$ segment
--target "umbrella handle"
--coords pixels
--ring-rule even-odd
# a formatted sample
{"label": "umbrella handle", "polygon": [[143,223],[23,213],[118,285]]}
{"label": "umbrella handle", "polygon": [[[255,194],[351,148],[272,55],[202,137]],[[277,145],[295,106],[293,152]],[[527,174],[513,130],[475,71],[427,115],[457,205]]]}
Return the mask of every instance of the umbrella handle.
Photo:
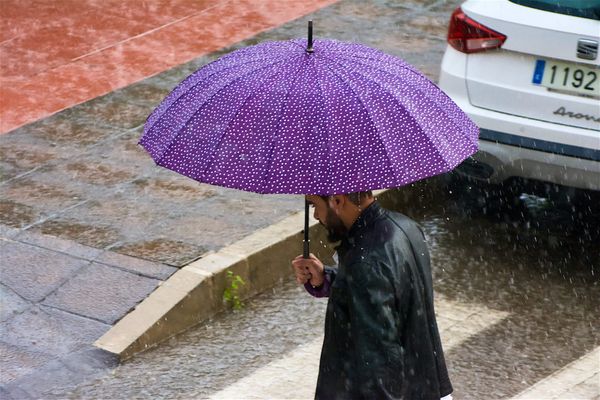
{"label": "umbrella handle", "polygon": [[310,243],[309,236],[309,203],[306,199],[305,202],[305,216],[304,231],[303,252],[303,258],[308,259],[310,254],[309,249],[309,241]]}

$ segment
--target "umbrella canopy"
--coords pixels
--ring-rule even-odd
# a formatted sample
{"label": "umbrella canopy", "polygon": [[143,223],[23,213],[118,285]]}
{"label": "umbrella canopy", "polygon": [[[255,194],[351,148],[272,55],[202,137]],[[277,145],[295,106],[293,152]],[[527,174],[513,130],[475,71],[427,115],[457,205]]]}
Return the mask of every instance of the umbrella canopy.
{"label": "umbrella canopy", "polygon": [[199,69],[174,89],[147,119],[140,143],[159,165],[205,183],[260,193],[316,194],[326,195],[395,187],[449,171],[477,150],[478,128],[441,90],[413,67],[400,59],[363,45],[332,40],[296,40],[265,43],[235,51]]}

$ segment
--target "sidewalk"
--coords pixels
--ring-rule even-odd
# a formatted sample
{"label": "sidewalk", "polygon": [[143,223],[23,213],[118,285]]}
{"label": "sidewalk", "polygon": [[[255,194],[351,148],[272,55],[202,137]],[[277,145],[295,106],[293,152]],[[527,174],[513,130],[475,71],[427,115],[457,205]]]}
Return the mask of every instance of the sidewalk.
{"label": "sidewalk", "polygon": [[0,312],[0,349],[1,393],[3,399],[37,397],[54,384],[74,384],[117,364],[117,358],[109,353],[92,347],[91,343],[108,329],[142,299],[154,290],[159,282],[174,272],[175,268],[81,245],[54,237],[30,232],[4,229],[0,244],[0,250],[2,254],[0,294],[2,305]]}
{"label": "sidewalk", "polygon": [[[278,2],[246,2],[244,7],[223,1],[210,8],[199,10],[192,8],[205,2],[170,2],[181,5],[142,24],[112,23],[147,11],[118,2],[111,8],[79,10],[96,3],[78,1],[74,9],[59,9],[61,2],[39,8],[33,22],[30,9],[22,9],[19,2],[3,2],[0,8],[2,19],[0,98],[1,132],[26,124],[0,136],[0,372],[0,398],[40,398],[54,386],[74,385],[117,364],[117,357],[91,345],[179,268],[211,251],[237,240],[298,210],[303,201],[287,196],[268,197],[201,185],[156,166],[137,144],[145,118],[180,80],[223,53],[203,54],[217,50],[331,3],[331,1],[308,1],[297,7],[284,7]],[[227,26],[238,26],[204,40],[177,40],[179,32],[193,33],[188,26],[216,31],[207,21],[223,23],[222,14],[227,14]],[[139,59],[126,54],[129,46],[163,58],[160,63],[151,62],[146,55],[140,70]],[[164,58],[157,46],[176,51],[177,57]],[[67,46],[47,29],[74,41]],[[31,63],[32,52],[36,54],[36,63]]]}

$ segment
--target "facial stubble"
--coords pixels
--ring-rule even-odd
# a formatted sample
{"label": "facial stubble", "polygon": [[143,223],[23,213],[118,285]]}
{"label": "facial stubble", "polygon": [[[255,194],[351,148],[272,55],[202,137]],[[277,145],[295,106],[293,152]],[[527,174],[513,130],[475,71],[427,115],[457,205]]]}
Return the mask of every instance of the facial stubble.
{"label": "facial stubble", "polygon": [[337,216],[333,210],[327,204],[327,212],[324,225],[328,231],[327,240],[331,243],[338,242],[347,235],[347,230],[341,219]]}

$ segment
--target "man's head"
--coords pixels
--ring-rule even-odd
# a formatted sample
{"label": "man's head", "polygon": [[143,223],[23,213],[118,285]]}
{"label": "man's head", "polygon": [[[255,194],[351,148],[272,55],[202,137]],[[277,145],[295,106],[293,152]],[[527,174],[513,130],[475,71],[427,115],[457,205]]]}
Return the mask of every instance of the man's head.
{"label": "man's head", "polygon": [[314,216],[328,231],[328,240],[331,242],[336,242],[342,239],[347,233],[362,211],[375,200],[374,199],[371,191],[366,192],[359,192],[327,196],[311,195],[306,196],[307,201],[314,207]]}

